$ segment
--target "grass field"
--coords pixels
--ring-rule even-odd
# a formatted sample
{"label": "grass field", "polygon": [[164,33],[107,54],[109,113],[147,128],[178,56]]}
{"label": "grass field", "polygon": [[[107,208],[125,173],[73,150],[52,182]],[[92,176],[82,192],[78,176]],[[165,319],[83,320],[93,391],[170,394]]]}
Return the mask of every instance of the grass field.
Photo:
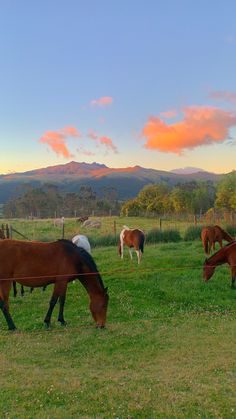
{"label": "grass field", "polygon": [[45,293],[37,288],[31,295],[28,291],[24,298],[11,299],[11,312],[19,331],[8,333],[4,318],[0,317],[1,336],[0,341],[1,362],[0,367],[0,418],[192,418],[236,418],[236,366],[235,362],[236,340],[235,290],[231,290],[229,272],[227,266],[219,267],[209,283],[203,283],[201,267],[204,257],[200,241],[146,246],[141,265],[137,266],[136,259],[130,261],[127,250],[123,262],[118,258],[116,247],[94,249],[93,253],[104,282],[109,288],[110,299],[107,326],[105,330],[96,330],[88,309],[88,296],[78,281],[70,285],[64,314],[69,326],[62,328],[56,321],[56,306],[51,329],[44,330],[43,319],[47,309],[51,291],[49,286]]}
{"label": "grass field", "polygon": [[[126,217],[115,217],[100,217],[101,223],[101,229],[83,228],[80,223],[77,222],[75,218],[66,219],[64,229],[65,238],[71,239],[75,235],[81,233],[93,238],[100,237],[101,235],[116,234],[118,236],[124,224],[127,225],[131,228],[140,228],[147,232],[154,228],[160,228],[160,218]],[[58,239],[62,237],[62,227],[54,227],[54,223],[53,219],[39,219],[35,220],[15,219],[8,220],[2,219],[0,224],[4,224],[7,223],[15,229],[26,236],[30,240],[50,241]],[[175,229],[179,230],[182,235],[190,225],[193,225],[193,223],[185,221],[184,222],[167,220],[162,220],[161,224],[162,230]],[[22,239],[22,237],[13,231],[13,238]],[[99,218],[91,217],[91,221]]]}

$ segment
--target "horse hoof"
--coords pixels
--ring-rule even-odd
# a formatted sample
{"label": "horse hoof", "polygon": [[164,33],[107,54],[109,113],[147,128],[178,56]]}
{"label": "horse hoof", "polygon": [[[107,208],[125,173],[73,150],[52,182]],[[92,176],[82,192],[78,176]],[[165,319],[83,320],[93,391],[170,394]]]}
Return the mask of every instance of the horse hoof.
{"label": "horse hoof", "polygon": [[13,327],[9,327],[8,330],[13,332],[16,331],[16,327],[15,326]]}
{"label": "horse hoof", "polygon": [[59,320],[61,324],[61,326],[67,326],[67,322],[65,321],[61,321]]}
{"label": "horse hoof", "polygon": [[105,325],[96,325],[96,328],[99,329],[104,329],[105,327]]}

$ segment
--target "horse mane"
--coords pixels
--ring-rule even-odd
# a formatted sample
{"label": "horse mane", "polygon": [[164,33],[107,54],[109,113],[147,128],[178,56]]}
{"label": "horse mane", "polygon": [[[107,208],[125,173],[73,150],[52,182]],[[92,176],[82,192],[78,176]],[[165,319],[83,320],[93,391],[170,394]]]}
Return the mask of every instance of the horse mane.
{"label": "horse mane", "polygon": [[208,261],[212,258],[217,254],[222,251],[226,248],[230,247],[230,246],[235,244],[236,242],[236,241],[233,241],[226,244],[226,245],[221,248],[208,258],[205,260]]}
{"label": "horse mane", "polygon": [[123,229],[130,230],[130,228],[128,226],[124,225],[123,224]]}
{"label": "horse mane", "polygon": [[96,264],[94,260],[90,254],[83,248],[76,245],[69,240],[63,239],[61,239],[57,241],[60,242],[62,242],[64,245],[65,250],[70,253],[76,252],[80,254],[87,264],[88,266],[91,270],[92,271],[97,273],[97,277],[100,284],[103,290],[105,291],[105,288],[101,277]]}
{"label": "horse mane", "polygon": [[223,239],[228,240],[234,241],[234,238],[225,230],[218,225],[215,225],[214,227],[219,229],[221,231]]}

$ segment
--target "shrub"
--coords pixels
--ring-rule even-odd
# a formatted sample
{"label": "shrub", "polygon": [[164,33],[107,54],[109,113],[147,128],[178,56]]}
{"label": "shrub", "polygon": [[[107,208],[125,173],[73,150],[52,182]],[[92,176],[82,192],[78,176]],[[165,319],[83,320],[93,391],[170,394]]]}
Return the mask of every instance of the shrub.
{"label": "shrub", "polygon": [[187,228],[184,234],[184,240],[187,241],[197,240],[201,238],[201,234],[202,226],[198,225],[200,226],[191,226]]}
{"label": "shrub", "polygon": [[118,237],[115,237],[117,236],[110,234],[106,234],[108,235],[104,235],[97,237],[89,237],[89,241],[91,245],[92,249],[94,247],[101,247],[112,246],[116,246],[118,243]]}
{"label": "shrub", "polygon": [[161,230],[157,228],[149,231],[146,235],[146,242],[149,243],[169,242],[177,242],[181,241],[181,237],[179,231],[174,229]]}

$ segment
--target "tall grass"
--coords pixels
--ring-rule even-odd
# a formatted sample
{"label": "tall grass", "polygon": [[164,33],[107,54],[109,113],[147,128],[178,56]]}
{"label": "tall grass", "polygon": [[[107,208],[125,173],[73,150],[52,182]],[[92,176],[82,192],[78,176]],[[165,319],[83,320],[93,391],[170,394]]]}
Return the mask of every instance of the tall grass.
{"label": "tall grass", "polygon": [[181,237],[179,231],[174,229],[162,230],[156,228],[147,232],[146,237],[146,242],[149,244],[159,243],[162,242],[166,243],[167,242],[177,242],[181,241]]}
{"label": "tall grass", "polygon": [[201,234],[202,226],[198,225],[196,226],[191,226],[187,228],[184,234],[183,238],[185,241],[189,241],[198,240],[201,238]]}

